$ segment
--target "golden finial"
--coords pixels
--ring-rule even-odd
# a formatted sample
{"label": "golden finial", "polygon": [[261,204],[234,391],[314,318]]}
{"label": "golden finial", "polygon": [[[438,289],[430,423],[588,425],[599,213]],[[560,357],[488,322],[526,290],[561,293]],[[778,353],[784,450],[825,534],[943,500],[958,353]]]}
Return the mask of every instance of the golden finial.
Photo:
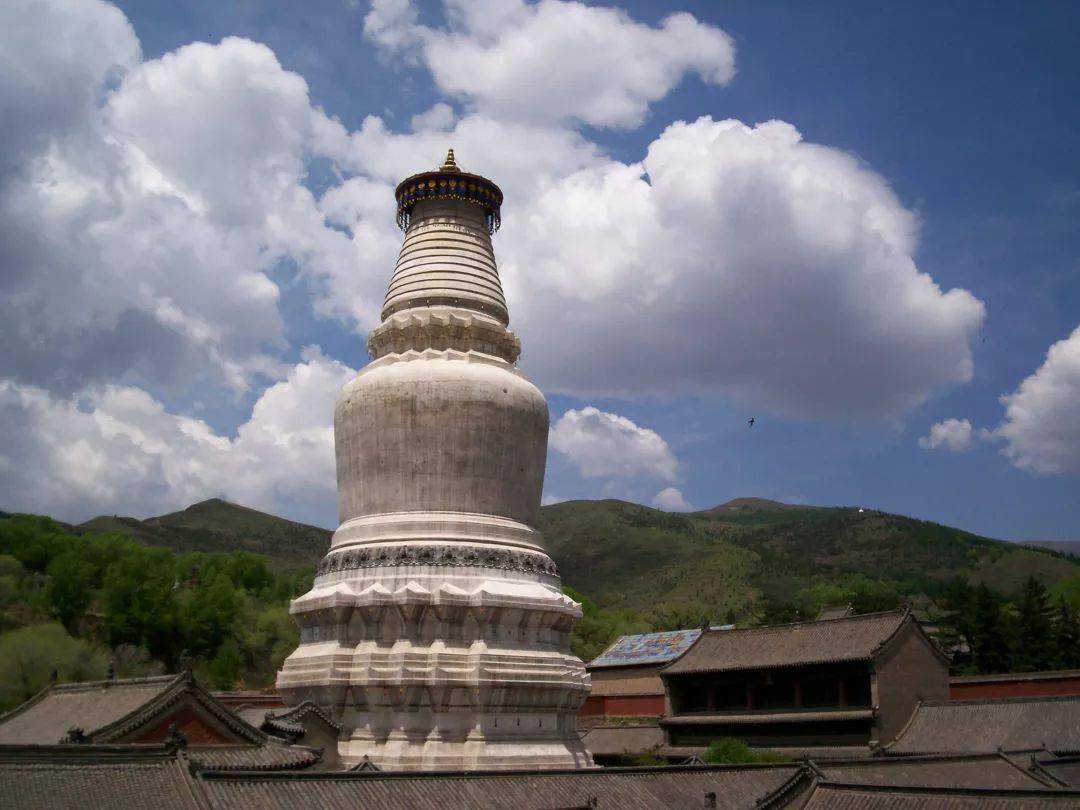
{"label": "golden finial", "polygon": [[450,171],[457,172],[461,170],[456,164],[454,152],[453,148],[449,148],[446,159],[440,169],[440,171]]}

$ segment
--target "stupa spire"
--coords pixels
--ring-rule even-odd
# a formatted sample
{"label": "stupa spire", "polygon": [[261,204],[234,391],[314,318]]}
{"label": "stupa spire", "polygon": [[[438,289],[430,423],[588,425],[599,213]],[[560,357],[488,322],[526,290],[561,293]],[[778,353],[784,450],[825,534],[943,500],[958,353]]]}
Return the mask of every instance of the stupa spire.
{"label": "stupa spire", "polygon": [[454,150],[453,148],[449,148],[446,159],[440,168],[441,171],[460,171],[460,168],[456,165]]}

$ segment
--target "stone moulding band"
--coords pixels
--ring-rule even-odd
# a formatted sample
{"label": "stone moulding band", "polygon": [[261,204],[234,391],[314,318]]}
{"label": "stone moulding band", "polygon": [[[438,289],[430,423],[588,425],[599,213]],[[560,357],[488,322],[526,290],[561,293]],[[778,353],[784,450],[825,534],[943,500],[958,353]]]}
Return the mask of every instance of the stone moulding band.
{"label": "stone moulding band", "polygon": [[341,552],[356,545],[401,542],[434,543],[439,541],[517,547],[543,554],[540,533],[529,525],[504,517],[474,513],[456,512],[399,512],[367,515],[352,519],[342,524],[333,536],[330,553]]}
{"label": "stone moulding band", "polygon": [[514,549],[440,544],[410,544],[406,545],[361,547],[329,554],[321,560],[316,570],[317,577],[342,571],[393,566],[432,566],[489,568],[557,577],[556,565],[547,555]]}

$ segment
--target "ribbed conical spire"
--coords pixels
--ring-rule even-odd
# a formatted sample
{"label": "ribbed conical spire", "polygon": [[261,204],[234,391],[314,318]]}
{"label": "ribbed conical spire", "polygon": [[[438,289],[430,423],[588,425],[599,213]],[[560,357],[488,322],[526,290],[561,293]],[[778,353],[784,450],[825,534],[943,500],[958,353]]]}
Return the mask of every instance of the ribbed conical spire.
{"label": "ribbed conical spire", "polygon": [[461,173],[451,148],[440,170],[411,178],[399,185],[399,200],[403,197],[408,186],[431,190],[408,203],[408,222],[405,239],[384,301],[383,320],[403,310],[434,306],[448,306],[480,312],[495,318],[505,325],[510,321],[493,251],[488,222],[491,212],[490,204],[472,198],[478,184],[486,184],[497,191],[497,187],[483,178]]}

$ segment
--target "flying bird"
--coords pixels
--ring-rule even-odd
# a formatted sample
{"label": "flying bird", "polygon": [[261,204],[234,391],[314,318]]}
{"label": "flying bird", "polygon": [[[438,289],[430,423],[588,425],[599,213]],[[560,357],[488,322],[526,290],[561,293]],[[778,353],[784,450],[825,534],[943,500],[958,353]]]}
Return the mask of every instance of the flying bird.
{"label": "flying bird", "polygon": [[756,421],[756,417],[751,417],[748,421],[748,425],[751,429],[753,427]]}

